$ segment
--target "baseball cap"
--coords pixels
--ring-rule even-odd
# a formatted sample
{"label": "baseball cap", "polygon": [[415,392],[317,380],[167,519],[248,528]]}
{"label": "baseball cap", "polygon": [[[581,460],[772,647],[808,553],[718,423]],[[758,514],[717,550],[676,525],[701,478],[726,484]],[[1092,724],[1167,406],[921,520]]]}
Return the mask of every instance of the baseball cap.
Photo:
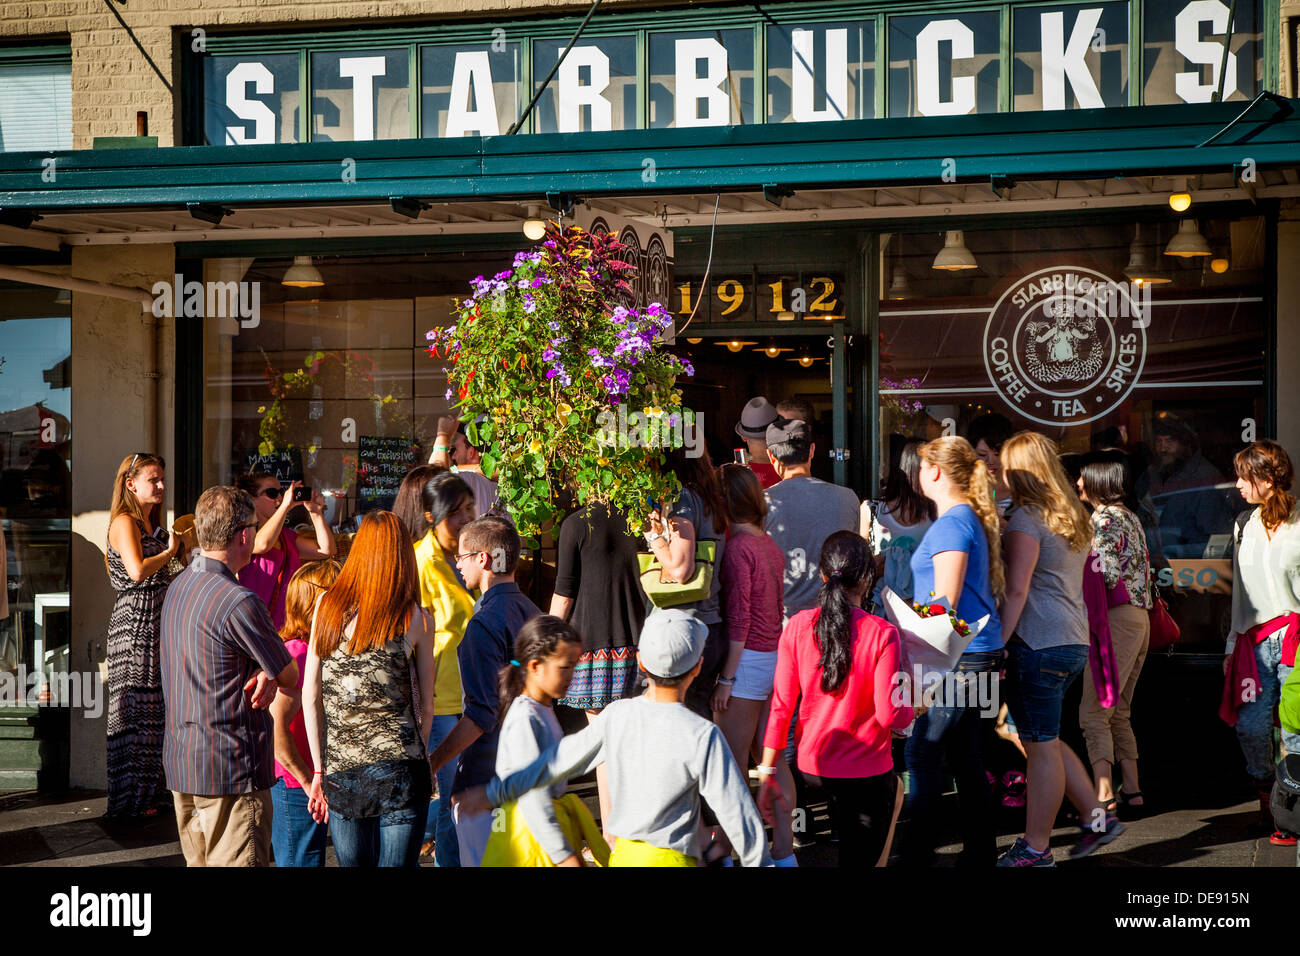
{"label": "baseball cap", "polygon": [[643,668],[653,676],[668,679],[677,677],[689,672],[701,658],[708,632],[707,625],[679,609],[657,610],[646,618],[638,643],[638,651]]}
{"label": "baseball cap", "polygon": [[801,420],[778,417],[766,430],[765,440],[769,447],[775,445],[797,440],[811,441],[812,436],[808,424]]}

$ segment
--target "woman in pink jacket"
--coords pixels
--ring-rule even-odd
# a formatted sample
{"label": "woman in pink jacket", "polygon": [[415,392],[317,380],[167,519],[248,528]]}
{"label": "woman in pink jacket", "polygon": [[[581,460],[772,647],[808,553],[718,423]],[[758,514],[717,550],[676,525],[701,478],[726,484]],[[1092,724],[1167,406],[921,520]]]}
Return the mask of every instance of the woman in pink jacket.
{"label": "woman in pink jacket", "polygon": [[798,705],[797,764],[809,782],[822,787],[830,797],[832,818],[840,838],[840,866],[871,867],[882,861],[897,808],[898,788],[890,750],[891,730],[906,727],[913,719],[912,707],[897,703],[901,695],[894,693],[900,669],[900,638],[896,627],[860,609],[861,602],[873,584],[874,565],[868,545],[856,532],[840,531],[826,539],[819,562],[822,582],[818,607],[800,612],[789,620],[779,641],[776,675],[759,774],[764,777],[759,799],[760,809],[770,818],[775,803],[788,810],[789,799],[776,782],[777,761],[782,760],[791,717]]}

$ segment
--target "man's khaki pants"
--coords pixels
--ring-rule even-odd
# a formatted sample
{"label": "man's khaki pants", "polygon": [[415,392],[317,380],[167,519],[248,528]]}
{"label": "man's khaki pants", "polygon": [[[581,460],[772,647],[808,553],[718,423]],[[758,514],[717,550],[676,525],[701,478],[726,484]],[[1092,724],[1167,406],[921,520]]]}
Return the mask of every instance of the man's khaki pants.
{"label": "man's khaki pants", "polygon": [[270,862],[272,803],[269,789],[245,794],[209,796],[173,792],[174,803],[181,846],[187,865],[193,867],[237,867],[268,866]]}

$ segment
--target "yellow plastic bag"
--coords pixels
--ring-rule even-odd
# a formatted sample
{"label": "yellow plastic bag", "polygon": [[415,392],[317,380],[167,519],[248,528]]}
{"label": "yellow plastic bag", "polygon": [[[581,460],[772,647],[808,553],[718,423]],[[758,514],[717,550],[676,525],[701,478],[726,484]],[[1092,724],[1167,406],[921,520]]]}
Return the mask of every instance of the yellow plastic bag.
{"label": "yellow plastic bag", "polygon": [[[511,802],[502,807],[494,819],[493,826],[481,863],[482,867],[549,867],[555,865],[533,837],[515,803]],[[558,822],[570,846],[579,854],[584,844],[589,847],[598,866],[609,865],[610,851],[591,814],[575,794],[567,793],[553,801]]]}

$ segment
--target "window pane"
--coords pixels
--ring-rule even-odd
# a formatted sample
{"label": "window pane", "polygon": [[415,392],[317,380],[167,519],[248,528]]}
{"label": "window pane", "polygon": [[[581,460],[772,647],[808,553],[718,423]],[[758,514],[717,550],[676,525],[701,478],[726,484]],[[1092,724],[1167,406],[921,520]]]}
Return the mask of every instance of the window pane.
{"label": "window pane", "polygon": [[[6,284],[0,292],[0,441],[0,522],[4,572],[0,608],[0,686],[9,678],[9,687],[18,691],[20,702],[37,703],[24,695],[47,691],[50,676],[68,671],[69,621],[69,565],[71,538],[70,414],[71,410],[71,335],[67,307],[55,303],[56,290]],[[20,686],[12,682],[22,667],[26,675],[45,674],[45,680],[26,679]],[[102,508],[108,505],[106,488]]]}
{"label": "window pane", "polygon": [[499,44],[477,44],[423,47],[422,52],[422,137],[460,137],[468,135],[497,135],[505,132],[522,111],[521,44],[510,41],[501,50]]}
{"label": "window pane", "polygon": [[767,27],[767,122],[796,122],[872,118],[874,114],[875,80],[874,21],[844,21],[801,25],[775,25]]}
{"label": "window pane", "polygon": [[889,22],[889,116],[925,116],[996,112],[998,108],[1000,71],[999,48],[999,14],[995,12],[961,13],[943,19],[924,17],[890,17]]}
{"label": "window pane", "polygon": [[740,125],[754,122],[754,88],[753,33],[748,29],[653,34],[650,38],[650,113],[648,125],[652,128]]}
{"label": "window pane", "polygon": [[410,125],[408,52],[404,49],[374,52],[355,51],[315,53],[311,54],[311,68],[313,105],[312,138],[318,141],[342,141],[405,138],[410,136]]}
{"label": "window pane", "polygon": [[[636,41],[634,37],[587,37],[571,50],[535,108],[538,132],[576,132],[633,129],[637,127]],[[541,86],[567,42],[560,40],[536,40],[533,45],[535,89]]]}
{"label": "window pane", "polygon": [[[1184,635],[1179,650],[1221,651],[1230,608],[1230,538],[1233,516],[1244,506],[1234,487],[1232,456],[1241,447],[1244,420],[1263,421],[1268,318],[1263,218],[1197,222],[1225,272],[1209,269],[1210,257],[1179,259],[1162,252],[1174,232],[1174,223],[1117,224],[981,231],[958,234],[978,266],[958,272],[937,271],[932,265],[945,240],[939,233],[888,236],[882,260],[885,292],[880,303],[881,460],[887,463],[891,436],[935,437],[946,432],[965,436],[975,418],[993,412],[1008,418],[1013,429],[1037,429],[1057,441],[1066,455],[1118,449],[1125,454],[1135,492],[1131,505],[1145,525],[1148,547]],[[1089,299],[1083,280],[1111,284],[1113,296]],[[1150,284],[1134,288],[1131,276],[1143,276]]]}
{"label": "window pane", "polygon": [[1128,9],[1125,3],[1020,8],[1014,11],[1013,110],[1022,111],[1112,107],[1128,105]]}
{"label": "window pane", "polygon": [[[1218,82],[1223,50],[1223,35],[1227,27],[1230,6],[1217,0],[1147,0],[1144,11],[1144,103],[1210,102]],[[1259,0],[1241,0],[1237,5],[1224,88],[1224,100],[1249,100],[1261,90],[1264,65],[1264,48]]]}
{"label": "window pane", "polygon": [[71,86],[71,64],[69,60],[35,64],[0,64],[0,151],[72,149]]}
{"label": "window pane", "polygon": [[211,56],[204,61],[205,119],[206,144],[221,145],[287,143],[298,142],[299,75],[297,54],[270,54],[246,56]]}

